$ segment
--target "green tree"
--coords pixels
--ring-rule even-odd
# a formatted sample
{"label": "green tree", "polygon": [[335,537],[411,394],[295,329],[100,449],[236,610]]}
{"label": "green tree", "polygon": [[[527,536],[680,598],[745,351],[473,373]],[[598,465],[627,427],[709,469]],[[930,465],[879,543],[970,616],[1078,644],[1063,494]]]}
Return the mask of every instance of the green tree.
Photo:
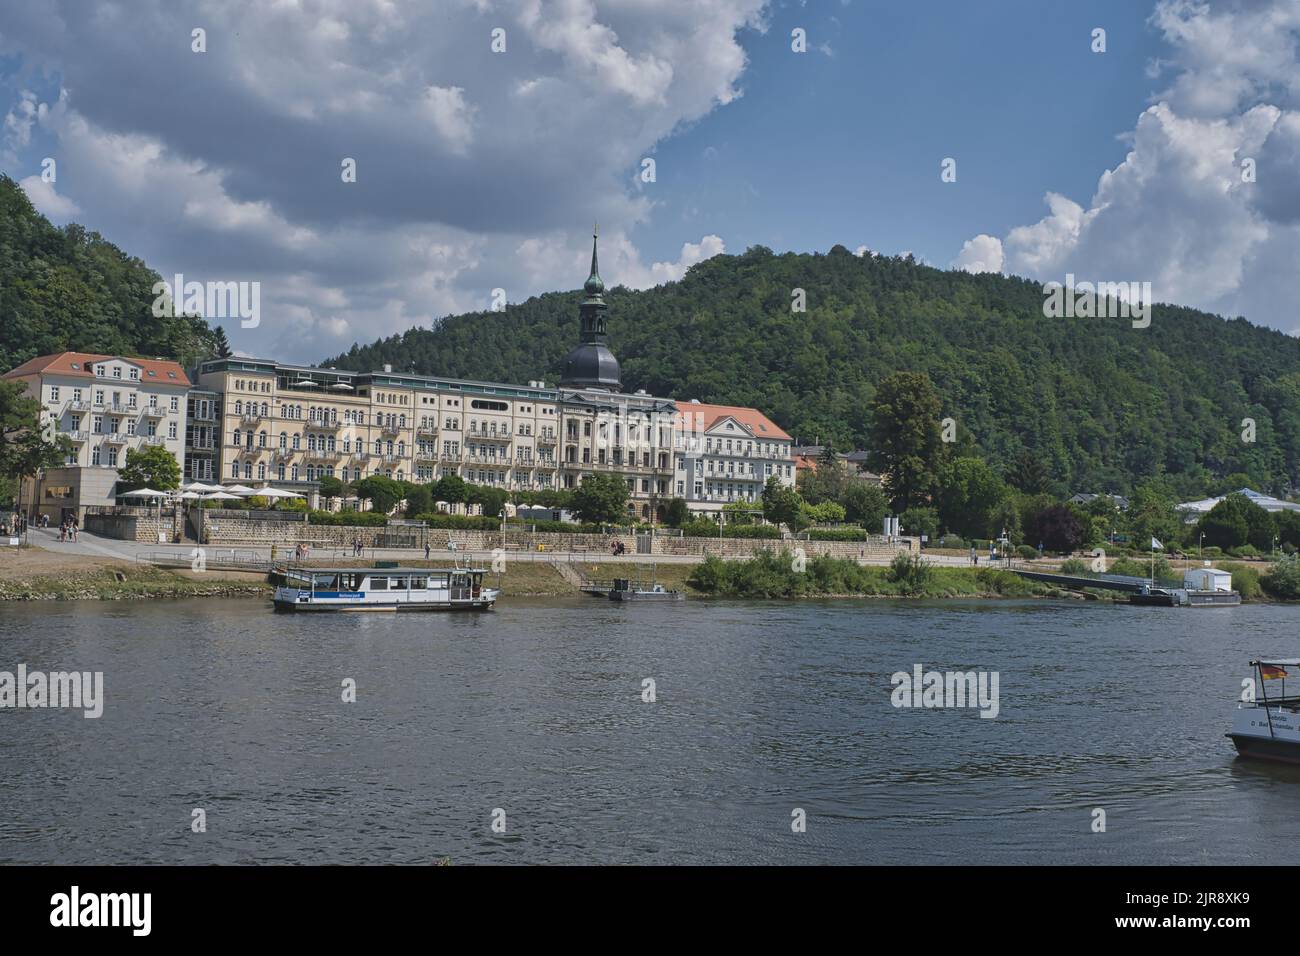
{"label": "green tree", "polygon": [[136,449],[128,449],[124,465],[118,472],[118,493],[147,487],[163,491],[176,489],[180,482],[181,470],[174,455],[163,446],[147,446]]}
{"label": "green tree", "polygon": [[1009,496],[1008,489],[981,458],[959,457],[945,463],[941,470],[936,501],[941,524],[946,528],[964,537],[984,538],[997,536],[1001,529],[994,527],[993,511]]}
{"label": "green tree", "polygon": [[228,342],[227,336],[222,326],[218,325],[213,331],[213,353],[216,358],[230,358],[233,354]]}
{"label": "green tree", "polygon": [[380,475],[370,475],[357,483],[357,495],[361,500],[370,502],[373,510],[381,514],[390,514],[403,496],[402,485],[394,479]]}
{"label": "green tree", "polygon": [[429,485],[418,485],[406,491],[406,518],[414,518],[419,515],[431,513],[433,509],[433,498]]}
{"label": "green tree", "polygon": [[322,476],[318,481],[319,489],[319,496],[327,502],[333,502],[334,500],[345,496],[345,484],[338,478],[331,475]]}
{"label": "green tree", "polygon": [[668,502],[665,509],[664,524],[673,528],[678,528],[689,519],[690,514],[686,499],[679,497],[675,497]]}
{"label": "green tree", "polygon": [[1015,488],[1024,494],[1033,495],[1048,492],[1049,476],[1047,468],[1040,457],[1027,450],[1019,453],[1015,458],[1006,476],[1007,481]]}
{"label": "green tree", "polygon": [[628,495],[627,485],[621,477],[613,474],[598,474],[586,477],[574,492],[572,502],[573,511],[580,520],[593,523],[618,523],[627,520],[626,506]]}
{"label": "green tree", "polygon": [[767,480],[762,496],[762,507],[765,520],[777,524],[784,524],[792,530],[800,530],[805,525],[802,513],[803,500],[795,489],[783,483],[777,476],[773,475]]}
{"label": "green tree", "polygon": [[1054,504],[1044,509],[1038,514],[1035,532],[1045,549],[1062,553],[1074,552],[1084,540],[1083,524],[1074,510],[1064,504]]}
{"label": "green tree", "polygon": [[36,475],[40,470],[61,465],[72,452],[72,444],[66,435],[48,437],[37,427],[41,410],[38,402],[26,392],[22,382],[0,380],[0,479],[11,479],[20,488],[22,479]]}
{"label": "green tree", "polygon": [[939,518],[936,510],[928,506],[914,506],[903,511],[899,518],[900,530],[902,534],[913,536],[925,536],[932,541],[937,536],[939,528]]}
{"label": "green tree", "polygon": [[944,458],[940,426],[942,404],[929,376],[922,372],[896,372],[881,382],[871,408],[873,466],[882,474],[887,492],[896,511],[902,512],[911,507],[928,503],[936,487],[938,472]]}
{"label": "green tree", "polygon": [[494,486],[470,485],[468,500],[471,504],[477,504],[481,506],[483,515],[487,517],[497,517],[501,515],[508,498],[508,493],[503,489]]}
{"label": "green tree", "polygon": [[871,531],[877,532],[883,527],[883,518],[889,511],[888,502],[882,489],[867,481],[856,480],[849,482],[839,500],[844,507],[846,520],[860,524]]}
{"label": "green tree", "polygon": [[432,496],[435,501],[443,501],[451,503],[467,502],[469,498],[469,487],[462,477],[455,475],[444,475],[433,485]]}

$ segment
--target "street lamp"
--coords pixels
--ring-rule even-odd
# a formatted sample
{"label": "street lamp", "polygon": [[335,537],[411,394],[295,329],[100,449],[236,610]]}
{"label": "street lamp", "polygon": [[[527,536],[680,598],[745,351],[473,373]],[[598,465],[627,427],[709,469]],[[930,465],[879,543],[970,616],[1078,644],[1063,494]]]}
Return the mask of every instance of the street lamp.
{"label": "street lamp", "polygon": [[1204,532],[1200,532],[1198,540],[1198,562],[1202,560],[1202,552],[1203,540],[1205,535]]}

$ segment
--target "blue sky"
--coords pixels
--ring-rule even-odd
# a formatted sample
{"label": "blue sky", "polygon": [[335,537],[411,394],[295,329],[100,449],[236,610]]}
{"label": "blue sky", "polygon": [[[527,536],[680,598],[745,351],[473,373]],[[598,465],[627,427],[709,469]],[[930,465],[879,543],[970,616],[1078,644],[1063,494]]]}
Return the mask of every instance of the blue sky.
{"label": "blue sky", "polygon": [[[170,277],[261,282],[263,323],[230,331],[237,351],[307,361],[453,313],[488,308],[497,288],[511,301],[582,282],[592,220],[602,223],[602,269],[608,282],[642,288],[678,278],[698,260],[760,243],[779,251],[825,251],[836,243],[880,254],[910,253],[935,266],[1060,280],[1150,281],[1157,297],[1295,332],[1300,291],[1300,5],[1291,0],[1035,0],[769,3],[764,0],[323,0],[235,7],[195,0],[87,4],[56,0],[10,10],[0,28],[0,165],[54,222],[81,221]],[[645,156],[656,159],[656,183],[637,180]],[[957,182],[941,182],[940,161],[956,159]],[[792,29],[807,30],[808,52],[791,51]],[[357,160],[357,182],[341,181],[343,158]],[[1095,27],[1106,30],[1106,52],[1091,50]],[[43,159],[57,160],[57,179],[41,178]],[[493,30],[503,31],[505,49],[491,49]]]}
{"label": "blue sky", "polygon": [[[992,3],[828,3],[777,7],[765,35],[746,30],[740,38],[750,59],[741,98],[659,146],[656,196],[665,210],[633,234],[659,259],[676,253],[684,225],[719,233],[736,252],[757,242],[780,251],[825,250],[836,243],[891,254],[908,251],[934,264],[946,265],[971,235],[1001,231],[1044,214],[1043,196],[1049,189],[1084,198],[1091,194],[1100,172],[1124,159],[1126,135],[1156,89],[1144,73],[1147,61],[1160,55],[1160,37],[1145,23],[1151,8],[1131,0],[1082,4],[1051,0],[998,0]],[[808,31],[810,52],[799,57],[790,51],[790,32],[801,25]],[[941,183],[939,163],[946,157],[958,159],[957,183]],[[1107,53],[1091,53],[1091,29],[1107,29]]]}

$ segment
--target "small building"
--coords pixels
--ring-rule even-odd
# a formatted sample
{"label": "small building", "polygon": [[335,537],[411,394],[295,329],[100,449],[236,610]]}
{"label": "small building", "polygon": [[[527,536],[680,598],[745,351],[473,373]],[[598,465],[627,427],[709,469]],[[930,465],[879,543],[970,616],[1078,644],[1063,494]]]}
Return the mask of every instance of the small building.
{"label": "small building", "polygon": [[1233,591],[1231,572],[1207,566],[1184,570],[1183,581],[1184,588],[1190,591]]}

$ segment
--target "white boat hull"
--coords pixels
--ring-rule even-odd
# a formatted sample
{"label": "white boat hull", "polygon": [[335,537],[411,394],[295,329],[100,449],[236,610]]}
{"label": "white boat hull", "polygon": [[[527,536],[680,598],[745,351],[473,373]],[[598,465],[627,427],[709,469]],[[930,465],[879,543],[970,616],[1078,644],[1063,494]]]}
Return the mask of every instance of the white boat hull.
{"label": "white boat hull", "polygon": [[453,598],[445,591],[425,591],[416,596],[409,594],[386,592],[313,592],[297,588],[281,586],[276,588],[273,600],[276,611],[297,612],[367,612],[487,610],[493,608],[500,591],[492,588],[481,588],[477,597]]}
{"label": "white boat hull", "polygon": [[1234,713],[1233,728],[1228,735],[1241,757],[1300,764],[1300,713],[1286,706],[1239,706]]}

